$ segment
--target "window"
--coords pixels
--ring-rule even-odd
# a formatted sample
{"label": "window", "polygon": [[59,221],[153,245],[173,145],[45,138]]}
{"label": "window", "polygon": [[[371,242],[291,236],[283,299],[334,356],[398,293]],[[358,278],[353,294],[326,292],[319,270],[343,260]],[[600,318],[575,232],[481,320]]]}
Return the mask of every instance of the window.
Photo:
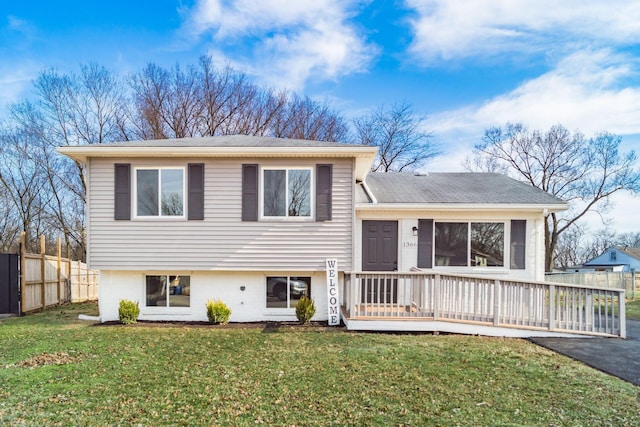
{"label": "window", "polygon": [[164,168],[146,169],[138,168],[136,171],[136,181],[135,185],[136,193],[136,205],[135,212],[138,217],[184,217],[184,168]]}
{"label": "window", "polygon": [[615,251],[611,251],[610,256],[610,261],[617,261],[617,255]]}
{"label": "window", "polygon": [[471,223],[471,255],[470,260],[471,266],[492,267],[504,267],[504,223],[482,223]]}
{"label": "window", "polygon": [[480,222],[436,222],[434,227],[435,261],[435,266],[465,266],[488,267],[504,267],[504,223]]}
{"label": "window", "polygon": [[147,307],[190,307],[190,276],[170,275],[148,275],[145,279],[145,298]]}
{"label": "window", "polygon": [[263,201],[263,217],[311,217],[311,169],[263,169],[263,191],[262,195]]}
{"label": "window", "polygon": [[311,277],[299,277],[273,276],[266,279],[267,282],[266,291],[267,308],[294,308],[301,297],[304,296],[310,297],[310,289]]}

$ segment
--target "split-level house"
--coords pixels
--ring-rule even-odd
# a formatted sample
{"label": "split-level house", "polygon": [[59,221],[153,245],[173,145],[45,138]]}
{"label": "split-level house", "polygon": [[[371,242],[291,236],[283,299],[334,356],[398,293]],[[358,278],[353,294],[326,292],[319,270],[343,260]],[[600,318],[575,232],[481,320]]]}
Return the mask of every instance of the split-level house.
{"label": "split-level house", "polygon": [[[549,298],[540,281],[544,280],[544,216],[568,208],[562,200],[504,175],[479,173],[370,173],[377,152],[376,147],[336,143],[236,135],[59,147],[60,152],[87,166],[87,260],[91,268],[101,270],[99,306],[101,321],[117,320],[120,299],[140,301],[140,320],[206,321],[205,303],[210,299],[220,299],[232,309],[231,322],[295,321],[295,305],[302,295],[310,296],[318,306],[314,320],[327,320],[338,314],[351,329],[444,330],[442,320],[464,306],[473,312],[451,320],[498,326],[496,319],[512,308],[504,303],[540,292],[538,304]],[[337,261],[339,313],[333,305],[336,301],[327,294],[327,260]],[[384,323],[396,319],[412,319],[418,322]],[[532,306],[526,309],[529,317],[537,309]]]}

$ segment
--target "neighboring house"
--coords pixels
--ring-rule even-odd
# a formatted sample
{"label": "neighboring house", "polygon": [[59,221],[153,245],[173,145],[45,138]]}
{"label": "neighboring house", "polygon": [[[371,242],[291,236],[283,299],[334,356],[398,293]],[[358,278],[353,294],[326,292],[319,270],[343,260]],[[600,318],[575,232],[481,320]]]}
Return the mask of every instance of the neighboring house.
{"label": "neighboring house", "polygon": [[428,271],[469,274],[529,281],[544,281],[544,215],[568,208],[563,201],[526,184],[498,174],[470,173],[437,173],[418,175],[399,173],[369,173],[377,152],[374,147],[312,141],[243,136],[223,136],[60,147],[58,151],[87,166],[87,256],[90,267],[101,271],[99,304],[101,321],[117,320],[120,299],[139,300],[142,320],[206,321],[205,302],[219,297],[232,309],[232,322],[295,320],[295,304],[303,294],[311,295],[319,308],[313,320],[326,320],[328,302],[324,259],[337,259],[341,284],[351,271]]}
{"label": "neighboring house", "polygon": [[604,271],[625,272],[640,271],[640,248],[620,246],[616,246],[607,250],[602,254],[584,263],[582,268],[580,270],[581,272],[594,271]]}

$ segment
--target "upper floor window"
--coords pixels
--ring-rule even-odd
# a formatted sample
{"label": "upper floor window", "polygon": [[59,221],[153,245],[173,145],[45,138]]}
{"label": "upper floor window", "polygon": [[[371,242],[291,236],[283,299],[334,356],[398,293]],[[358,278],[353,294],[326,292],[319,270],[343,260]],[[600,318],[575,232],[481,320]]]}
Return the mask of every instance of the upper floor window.
{"label": "upper floor window", "polygon": [[137,217],[183,217],[185,209],[185,173],[184,168],[138,168],[135,175],[136,179],[135,187],[136,191],[135,202],[136,200],[135,212]]}
{"label": "upper floor window", "polygon": [[263,169],[262,185],[263,189],[262,195],[263,201],[263,217],[311,217],[311,180],[312,178],[311,169],[298,169],[290,168],[288,169]]}

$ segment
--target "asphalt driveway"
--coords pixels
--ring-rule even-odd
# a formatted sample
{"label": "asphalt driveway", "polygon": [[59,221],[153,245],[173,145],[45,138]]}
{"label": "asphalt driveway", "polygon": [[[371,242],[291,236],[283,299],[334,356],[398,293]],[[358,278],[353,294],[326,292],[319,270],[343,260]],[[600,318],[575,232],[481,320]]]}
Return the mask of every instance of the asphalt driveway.
{"label": "asphalt driveway", "polygon": [[613,338],[531,338],[530,341],[579,361],[604,372],[618,377],[634,384],[640,386],[640,320],[626,319],[627,339]]}

